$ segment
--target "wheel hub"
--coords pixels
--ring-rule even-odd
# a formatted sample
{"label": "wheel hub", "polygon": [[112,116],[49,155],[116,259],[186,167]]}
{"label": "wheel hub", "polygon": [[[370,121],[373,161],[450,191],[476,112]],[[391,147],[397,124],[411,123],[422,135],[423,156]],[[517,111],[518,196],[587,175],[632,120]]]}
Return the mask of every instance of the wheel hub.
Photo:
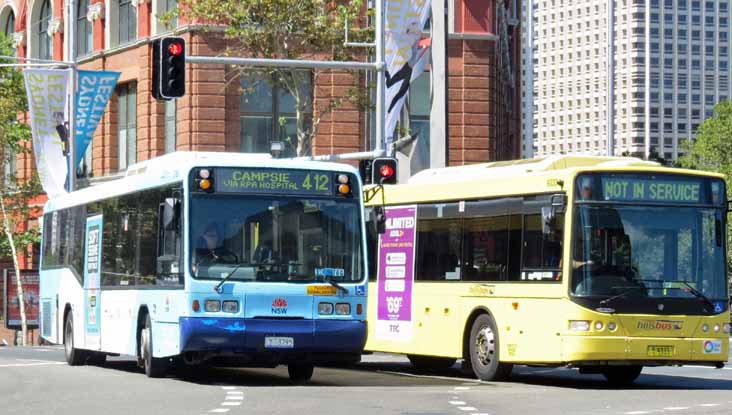
{"label": "wheel hub", "polygon": [[478,332],[475,341],[475,346],[479,360],[482,365],[489,365],[493,359],[495,352],[495,334],[489,326],[483,326]]}

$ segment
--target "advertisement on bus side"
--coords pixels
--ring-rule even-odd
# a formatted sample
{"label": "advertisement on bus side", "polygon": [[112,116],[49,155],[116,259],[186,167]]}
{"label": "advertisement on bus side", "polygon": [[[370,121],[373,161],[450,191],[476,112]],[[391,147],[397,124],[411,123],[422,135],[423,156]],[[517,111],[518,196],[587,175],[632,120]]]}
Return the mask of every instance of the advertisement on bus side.
{"label": "advertisement on bus side", "polygon": [[415,252],[417,206],[387,207],[385,211],[386,221],[385,232],[379,236],[379,250],[377,274],[378,287],[377,300],[377,319],[375,329],[376,337],[381,340],[408,341],[412,339],[412,304]]}

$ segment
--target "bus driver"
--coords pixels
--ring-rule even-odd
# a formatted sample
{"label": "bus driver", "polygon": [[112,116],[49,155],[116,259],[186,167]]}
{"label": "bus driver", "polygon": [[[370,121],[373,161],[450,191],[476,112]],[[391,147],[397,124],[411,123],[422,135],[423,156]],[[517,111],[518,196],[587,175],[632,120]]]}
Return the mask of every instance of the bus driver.
{"label": "bus driver", "polygon": [[193,262],[194,272],[197,266],[206,266],[217,263],[238,263],[238,256],[223,246],[223,239],[219,230],[220,226],[217,222],[211,222],[206,225],[203,232],[198,239],[198,241]]}

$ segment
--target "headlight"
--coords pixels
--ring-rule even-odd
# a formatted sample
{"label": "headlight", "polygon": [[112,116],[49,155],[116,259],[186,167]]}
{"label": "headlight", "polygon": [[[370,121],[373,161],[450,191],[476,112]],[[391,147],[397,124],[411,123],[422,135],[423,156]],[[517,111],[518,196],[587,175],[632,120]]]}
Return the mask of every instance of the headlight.
{"label": "headlight", "polygon": [[609,322],[607,326],[608,330],[613,331],[617,328],[617,327],[616,323],[612,322]]}
{"label": "headlight", "polygon": [[708,323],[707,325],[706,323],[702,325],[702,330],[703,332],[707,332],[709,329]]}
{"label": "headlight", "polygon": [[328,315],[333,314],[333,308],[334,308],[332,303],[328,303],[322,302],[318,304],[318,313],[321,315]]}
{"label": "headlight", "polygon": [[724,323],[723,326],[723,331],[728,334],[732,332],[732,324],[730,323]]}
{"label": "headlight", "polygon": [[350,315],[351,313],[351,305],[348,303],[340,303],[336,304],[336,314],[341,315]]}
{"label": "headlight", "polygon": [[216,300],[207,300],[206,299],[204,308],[206,312],[219,312],[221,309],[221,305],[220,301]]}
{"label": "headlight", "polygon": [[222,306],[222,310],[225,312],[230,313],[234,313],[238,312],[238,301],[228,300],[227,301],[223,301]]}
{"label": "headlight", "polygon": [[603,322],[600,321],[596,321],[594,325],[594,329],[597,331],[601,331],[602,330],[604,326]]}
{"label": "headlight", "polygon": [[721,328],[719,324],[714,324],[713,328],[714,332],[719,332],[720,328]]}
{"label": "headlight", "polygon": [[590,327],[590,323],[589,321],[581,320],[570,320],[569,323],[569,329],[570,331],[581,332],[585,332],[589,331]]}

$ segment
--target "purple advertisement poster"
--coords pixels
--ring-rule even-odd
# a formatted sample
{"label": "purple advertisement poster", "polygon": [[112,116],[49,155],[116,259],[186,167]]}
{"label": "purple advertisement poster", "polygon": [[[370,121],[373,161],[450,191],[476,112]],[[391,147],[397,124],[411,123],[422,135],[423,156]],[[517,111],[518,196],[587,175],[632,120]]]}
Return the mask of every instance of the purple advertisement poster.
{"label": "purple advertisement poster", "polygon": [[416,206],[385,208],[386,222],[386,229],[379,239],[377,313],[375,332],[378,339],[385,340],[410,341],[412,334],[412,295],[416,233]]}

